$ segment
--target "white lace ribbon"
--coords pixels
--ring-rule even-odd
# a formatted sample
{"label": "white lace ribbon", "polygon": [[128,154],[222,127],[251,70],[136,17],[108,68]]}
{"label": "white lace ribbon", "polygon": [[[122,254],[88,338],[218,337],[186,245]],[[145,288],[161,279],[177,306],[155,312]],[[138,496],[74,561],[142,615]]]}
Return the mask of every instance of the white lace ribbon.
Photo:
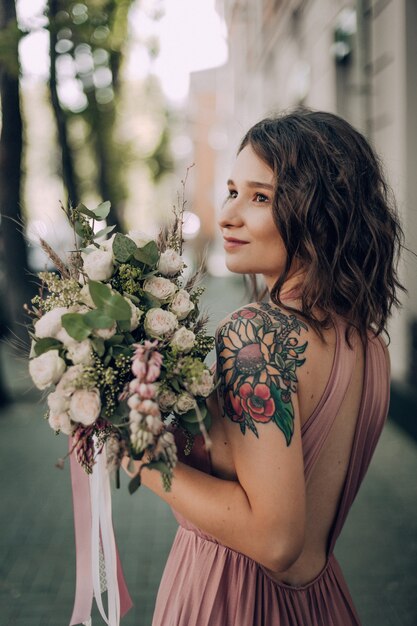
{"label": "white lace ribbon", "polygon": [[[103,619],[108,626],[120,626],[120,600],[117,575],[117,557],[111,511],[111,495],[109,475],[107,465],[106,451],[104,447],[101,453],[97,455],[90,479],[91,519],[91,542],[92,574],[94,594],[99,611]],[[108,611],[107,617],[102,600],[102,591],[103,581],[100,575],[100,559],[101,553],[104,560],[105,572],[105,581],[107,589]],[[86,623],[87,626],[91,626],[91,619],[90,624]]]}

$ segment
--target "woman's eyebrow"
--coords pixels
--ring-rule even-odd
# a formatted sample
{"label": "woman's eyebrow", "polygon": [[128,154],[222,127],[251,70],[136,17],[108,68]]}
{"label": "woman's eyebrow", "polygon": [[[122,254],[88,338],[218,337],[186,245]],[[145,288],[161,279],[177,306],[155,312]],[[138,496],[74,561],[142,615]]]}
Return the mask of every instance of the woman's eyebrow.
{"label": "woman's eyebrow", "polygon": [[[274,189],[273,185],[272,185],[268,183],[256,181],[246,181],[247,186],[252,188],[257,187],[261,187],[272,190]],[[228,179],[227,181],[227,185],[231,185],[234,186],[235,184],[233,180],[232,179]]]}

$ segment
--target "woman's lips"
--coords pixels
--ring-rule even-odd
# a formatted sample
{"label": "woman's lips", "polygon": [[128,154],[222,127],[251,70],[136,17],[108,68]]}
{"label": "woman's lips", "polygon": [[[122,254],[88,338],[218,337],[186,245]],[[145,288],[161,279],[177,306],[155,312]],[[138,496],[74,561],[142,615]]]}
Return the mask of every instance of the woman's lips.
{"label": "woman's lips", "polygon": [[250,242],[241,240],[234,238],[224,238],[224,247],[227,251],[228,250],[239,248],[245,245]]}

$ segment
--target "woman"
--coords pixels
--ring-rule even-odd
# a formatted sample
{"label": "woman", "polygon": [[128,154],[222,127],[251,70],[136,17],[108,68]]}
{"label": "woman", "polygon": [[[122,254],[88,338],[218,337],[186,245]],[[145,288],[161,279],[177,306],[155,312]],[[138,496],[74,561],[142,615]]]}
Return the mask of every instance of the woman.
{"label": "woman", "polygon": [[171,493],[164,493],[158,473],[144,469],[141,481],[171,505],[180,525],[159,590],[152,626],[347,626],[361,623],[332,550],[369,464],[387,415],[389,399],[389,355],[381,336],[400,288],[396,270],[401,231],[377,157],[363,136],[337,115],[300,108],[292,112],[259,122],[244,136],[228,183],[229,193],[219,218],[229,270],[236,273],[262,275],[270,298],[239,309],[220,324],[217,333],[217,375],[221,382],[209,402],[212,418],[210,454],[199,436],[189,457],[184,457],[175,470]]}

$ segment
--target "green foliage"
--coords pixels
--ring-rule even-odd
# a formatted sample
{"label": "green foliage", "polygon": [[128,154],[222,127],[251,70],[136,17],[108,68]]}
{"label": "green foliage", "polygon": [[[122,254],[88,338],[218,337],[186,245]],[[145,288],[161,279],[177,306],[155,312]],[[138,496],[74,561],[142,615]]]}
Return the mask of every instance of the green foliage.
{"label": "green foliage", "polygon": [[137,247],[133,240],[126,236],[120,233],[116,233],[113,242],[113,252],[115,259],[121,263],[125,263],[136,253]]}
{"label": "green foliage", "polygon": [[131,314],[131,310],[129,305],[123,297],[118,293],[112,293],[110,289],[104,284],[100,282],[89,280],[89,288],[90,294],[96,307],[113,320],[115,321],[122,320],[130,320]]}
{"label": "green foliage", "polygon": [[153,241],[149,241],[145,246],[141,248],[137,248],[134,253],[134,258],[140,262],[144,264],[152,267],[156,265],[159,259],[159,252],[156,243]]}
{"label": "green foliage", "polygon": [[54,338],[50,337],[45,337],[37,340],[34,346],[34,350],[37,357],[49,350],[58,349],[62,347],[62,343],[58,340]]}
{"label": "green foliage", "polygon": [[63,327],[71,337],[78,341],[82,341],[88,337],[92,329],[86,322],[83,314],[77,313],[67,313],[61,316],[63,317],[61,319]]}

